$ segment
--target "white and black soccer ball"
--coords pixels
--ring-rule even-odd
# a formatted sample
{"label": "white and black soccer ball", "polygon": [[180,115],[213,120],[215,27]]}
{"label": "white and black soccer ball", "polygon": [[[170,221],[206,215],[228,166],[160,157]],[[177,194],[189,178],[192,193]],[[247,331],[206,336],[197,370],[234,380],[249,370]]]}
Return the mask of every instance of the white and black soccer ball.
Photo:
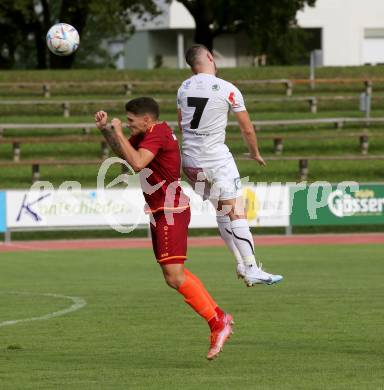
{"label": "white and black soccer ball", "polygon": [[46,37],[47,46],[52,53],[59,56],[67,56],[72,54],[76,51],[79,46],[80,40],[79,35],[76,29],[72,26],[68,24],[64,23],[59,23],[52,26],[49,30]]}

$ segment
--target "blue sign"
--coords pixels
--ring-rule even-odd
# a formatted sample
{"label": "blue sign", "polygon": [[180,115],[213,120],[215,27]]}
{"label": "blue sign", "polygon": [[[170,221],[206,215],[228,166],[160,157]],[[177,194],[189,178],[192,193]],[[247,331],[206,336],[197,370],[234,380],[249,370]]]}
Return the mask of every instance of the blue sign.
{"label": "blue sign", "polygon": [[6,231],[6,203],[5,192],[0,192],[0,232],[2,233]]}

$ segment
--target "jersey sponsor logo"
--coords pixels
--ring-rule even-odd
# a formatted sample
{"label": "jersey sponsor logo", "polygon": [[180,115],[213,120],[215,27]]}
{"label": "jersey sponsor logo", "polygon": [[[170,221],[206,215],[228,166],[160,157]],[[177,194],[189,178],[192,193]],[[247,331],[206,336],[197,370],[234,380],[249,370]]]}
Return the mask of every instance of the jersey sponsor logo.
{"label": "jersey sponsor logo", "polygon": [[230,103],[233,108],[237,108],[240,107],[238,103],[235,100],[235,92],[230,92],[229,97],[228,95],[228,99]]}
{"label": "jersey sponsor logo", "polygon": [[191,81],[190,80],[186,80],[188,81],[184,82],[183,87],[185,89],[189,89],[190,85],[191,85]]}
{"label": "jersey sponsor logo", "polygon": [[218,84],[213,84],[212,87],[212,91],[219,91],[220,89],[220,85]]}
{"label": "jersey sponsor logo", "polygon": [[193,131],[188,129],[184,129],[183,132],[190,133],[196,136],[203,137],[207,137],[211,135],[212,134],[206,133],[200,133],[196,131]]}
{"label": "jersey sponsor logo", "polygon": [[233,105],[235,104],[234,92],[230,92],[228,99],[232,106]]}

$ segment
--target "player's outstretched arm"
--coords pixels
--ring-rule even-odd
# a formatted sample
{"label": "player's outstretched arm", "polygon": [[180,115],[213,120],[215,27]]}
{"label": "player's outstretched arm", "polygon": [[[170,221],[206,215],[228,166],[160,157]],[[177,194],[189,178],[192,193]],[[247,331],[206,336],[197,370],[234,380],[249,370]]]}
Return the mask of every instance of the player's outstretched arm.
{"label": "player's outstretched arm", "polygon": [[243,136],[248,147],[250,153],[250,157],[258,162],[260,165],[265,166],[266,164],[259,151],[257,139],[253,124],[250,119],[249,115],[247,111],[242,111],[238,112],[234,112]]}

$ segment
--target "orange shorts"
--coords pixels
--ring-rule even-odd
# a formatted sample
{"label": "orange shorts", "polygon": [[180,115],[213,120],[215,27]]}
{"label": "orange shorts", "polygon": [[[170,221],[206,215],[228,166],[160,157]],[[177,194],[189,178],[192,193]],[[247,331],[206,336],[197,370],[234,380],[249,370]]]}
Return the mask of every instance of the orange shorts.
{"label": "orange shorts", "polygon": [[153,249],[157,260],[160,264],[183,264],[187,257],[187,245],[188,227],[190,220],[190,209],[189,207],[181,212],[171,213],[158,212],[152,215],[151,216],[151,232]]}

